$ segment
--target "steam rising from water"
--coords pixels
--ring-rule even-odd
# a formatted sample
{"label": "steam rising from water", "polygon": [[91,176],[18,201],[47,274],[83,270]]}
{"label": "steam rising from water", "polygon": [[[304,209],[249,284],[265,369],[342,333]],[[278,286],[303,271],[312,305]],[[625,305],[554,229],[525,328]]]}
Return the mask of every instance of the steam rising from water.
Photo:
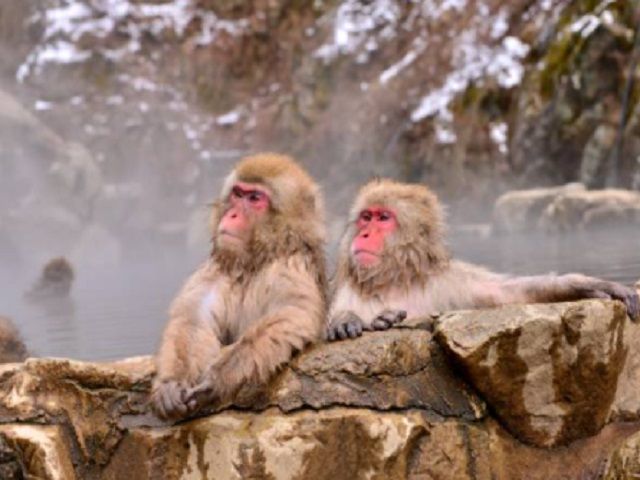
{"label": "steam rising from water", "polygon": [[[11,269],[0,251],[0,284],[6,286],[0,290],[0,307],[17,322],[33,354],[48,356],[60,356],[84,359],[113,359],[125,356],[154,353],[167,317],[167,310],[171,300],[186,277],[206,255],[206,250],[200,255],[187,255],[183,249],[173,248],[150,252],[138,261],[131,259],[127,262],[112,268],[88,268],[79,264],[75,284],[69,301],[54,302],[46,305],[31,305],[24,302],[22,294],[39,274],[39,270],[15,265]],[[452,248],[458,258],[478,263],[499,271],[517,274],[540,274],[554,271],[561,273],[576,271],[630,284],[640,278],[640,250],[632,246],[630,234],[604,232],[599,234],[552,237],[536,235],[484,238],[477,235],[457,235],[452,238]]]}

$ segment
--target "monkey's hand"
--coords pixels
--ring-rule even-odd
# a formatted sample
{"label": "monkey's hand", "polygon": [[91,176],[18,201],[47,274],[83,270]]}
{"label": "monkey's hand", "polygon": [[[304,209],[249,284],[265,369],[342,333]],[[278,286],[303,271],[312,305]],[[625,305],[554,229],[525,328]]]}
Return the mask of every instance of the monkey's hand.
{"label": "monkey's hand", "polygon": [[605,286],[601,291],[615,300],[620,300],[627,309],[627,313],[635,323],[640,320],[640,300],[638,297],[638,293],[632,288],[626,287],[618,283],[610,282],[606,282]]}
{"label": "monkey's hand", "polygon": [[188,387],[188,383],[181,381],[169,380],[165,380],[157,383],[154,387],[152,393],[152,408],[161,419],[175,419],[186,416],[189,412],[186,400],[186,394]]}
{"label": "monkey's hand", "polygon": [[332,318],[327,333],[327,341],[333,341],[350,338],[355,338],[361,336],[365,326],[361,318],[352,311],[341,311]]}
{"label": "monkey's hand", "polygon": [[640,320],[640,300],[637,292],[633,289],[614,282],[601,282],[592,288],[587,290],[587,296],[591,298],[609,298],[622,301],[625,305],[629,316],[632,320],[636,322]]}
{"label": "monkey's hand", "polygon": [[385,310],[375,317],[371,323],[371,330],[386,330],[390,328],[394,325],[404,320],[407,316],[407,312],[404,310],[392,310],[389,309]]}
{"label": "monkey's hand", "polygon": [[215,378],[211,375],[205,375],[194,387],[187,390],[185,394],[185,402],[190,413],[197,411],[205,405],[212,403],[220,399],[221,395],[216,386]]}

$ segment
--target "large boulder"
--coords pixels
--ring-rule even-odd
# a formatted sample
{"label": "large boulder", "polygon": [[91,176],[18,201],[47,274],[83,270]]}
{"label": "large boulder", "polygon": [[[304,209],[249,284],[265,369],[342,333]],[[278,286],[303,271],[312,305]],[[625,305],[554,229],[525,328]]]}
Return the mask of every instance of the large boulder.
{"label": "large boulder", "polygon": [[508,192],[497,199],[493,213],[493,225],[496,230],[513,233],[537,229],[548,232],[562,232],[580,230],[600,229],[613,226],[627,227],[640,225],[640,192],[617,189],[610,189],[587,191],[582,184],[577,183],[559,187],[534,189]]}
{"label": "large boulder", "polygon": [[439,319],[436,335],[440,343],[462,369],[469,380],[486,400],[507,428],[522,441],[544,447],[555,446],[593,435],[606,424],[615,395],[617,383],[627,355],[627,348],[624,342],[626,311],[621,303],[606,304],[599,301],[586,301],[578,303],[544,304],[523,306],[511,305],[491,310],[454,312]]}
{"label": "large boulder", "polygon": [[[637,356],[631,348],[625,362],[627,330],[635,326],[625,319],[620,303],[596,300],[568,304],[514,307],[448,315],[437,321],[437,334],[443,349],[429,332],[433,319],[415,319],[387,332],[367,333],[359,339],[315,346],[297,357],[265,387],[246,385],[233,404],[214,405],[194,419],[173,424],[154,417],[147,402],[154,371],[152,357],[139,357],[112,363],[91,363],[60,359],[29,359],[25,363],[0,366],[0,478],[44,478],[49,479],[100,478],[173,479],[186,478],[343,479],[506,479],[594,478],[624,441],[640,430],[637,411],[627,400],[627,416],[601,414],[613,404],[617,408],[616,384],[629,393],[634,386],[620,385],[624,377],[633,380]],[[549,396],[551,370],[569,385],[557,387],[574,393],[563,398],[562,410],[571,413],[557,420],[553,407],[549,425],[561,425],[557,432],[594,434],[560,448],[541,449],[527,444],[510,433],[531,430],[531,415],[513,398],[507,398],[523,415],[510,418],[501,411],[500,398],[468,377],[479,393],[486,397],[488,406],[461,377],[446,352],[461,366],[458,350],[468,348],[478,339],[487,338],[487,329],[496,340],[496,349],[485,348],[484,367],[493,371],[491,380],[504,395],[503,383],[494,381],[501,373],[498,364],[516,373],[513,382],[522,384],[521,372],[538,361],[535,378],[526,375],[521,390],[540,387],[540,392],[529,392],[533,408],[541,408]],[[598,428],[588,429],[582,414],[591,411]],[[522,350],[510,340],[516,328],[521,330]],[[576,391],[590,379],[593,398]],[[447,325],[459,345],[444,340]],[[533,355],[538,347],[543,350],[547,339],[547,354]],[[598,431],[602,418],[613,422]],[[466,321],[473,326],[465,334],[462,324]],[[606,396],[598,381],[611,391]],[[567,378],[570,365],[575,379]]]}

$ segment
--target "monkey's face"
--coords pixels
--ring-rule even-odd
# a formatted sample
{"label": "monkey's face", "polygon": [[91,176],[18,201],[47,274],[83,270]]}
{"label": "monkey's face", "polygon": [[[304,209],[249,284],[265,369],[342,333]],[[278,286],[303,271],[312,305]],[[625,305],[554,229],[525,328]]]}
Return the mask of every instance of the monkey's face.
{"label": "monkey's face", "polygon": [[216,245],[219,249],[240,252],[245,252],[257,225],[264,221],[269,214],[271,203],[271,194],[263,185],[244,182],[235,182],[225,202],[226,209],[217,227],[216,236]]}
{"label": "monkey's face", "polygon": [[363,209],[359,214],[355,224],[355,234],[351,243],[350,250],[350,255],[355,264],[360,267],[369,268],[377,266],[382,260],[385,246],[389,239],[398,230],[398,223],[396,213],[390,208],[380,205],[370,205]]}

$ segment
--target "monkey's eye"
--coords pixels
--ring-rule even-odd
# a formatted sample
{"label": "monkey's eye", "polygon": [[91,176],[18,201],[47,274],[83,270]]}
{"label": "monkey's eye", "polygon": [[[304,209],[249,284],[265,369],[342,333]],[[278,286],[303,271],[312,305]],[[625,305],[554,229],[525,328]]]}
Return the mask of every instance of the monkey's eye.
{"label": "monkey's eye", "polygon": [[391,220],[392,216],[390,212],[385,211],[381,211],[378,215],[378,220],[383,222]]}
{"label": "monkey's eye", "polygon": [[231,195],[236,198],[242,198],[244,193],[242,189],[238,187],[234,187],[232,190]]}
{"label": "monkey's eye", "polygon": [[368,222],[372,220],[372,214],[370,211],[366,210],[360,213],[360,220],[362,220],[366,222]]}
{"label": "monkey's eye", "polygon": [[248,199],[251,203],[255,203],[260,201],[264,199],[265,196],[264,193],[257,191],[253,191],[248,194]]}

